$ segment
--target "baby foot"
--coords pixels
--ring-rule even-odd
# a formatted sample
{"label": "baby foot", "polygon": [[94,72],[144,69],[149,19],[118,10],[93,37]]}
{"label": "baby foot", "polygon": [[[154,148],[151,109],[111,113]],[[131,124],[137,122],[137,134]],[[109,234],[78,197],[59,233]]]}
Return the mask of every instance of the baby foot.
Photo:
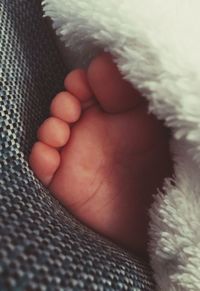
{"label": "baby foot", "polygon": [[59,93],[53,100],[51,104],[51,117],[44,121],[37,132],[39,141],[34,144],[30,157],[30,164],[37,177],[52,191],[57,199],[62,203],[78,218],[92,228],[132,251],[137,251],[141,252],[145,250],[147,241],[148,210],[152,201],[152,196],[162,184],[165,177],[170,176],[172,168],[169,151],[167,131],[155,117],[147,112],[147,103],[131,85],[123,79],[112,60],[111,55],[103,54],[92,61],[87,71],[81,70],[72,71],[65,79],[65,85],[68,91]]}

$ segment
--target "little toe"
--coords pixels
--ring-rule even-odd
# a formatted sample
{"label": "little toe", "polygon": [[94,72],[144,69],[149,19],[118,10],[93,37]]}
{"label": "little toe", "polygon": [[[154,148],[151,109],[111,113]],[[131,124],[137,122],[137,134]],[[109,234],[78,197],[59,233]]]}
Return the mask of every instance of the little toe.
{"label": "little toe", "polygon": [[104,53],[92,61],[88,69],[88,75],[87,73],[89,84],[93,91],[101,106],[106,112],[111,113],[119,113],[124,112],[133,108],[140,103],[143,99],[140,94],[130,83],[123,79],[123,78],[117,67],[114,63],[110,54]]}
{"label": "little toe", "polygon": [[50,146],[58,148],[64,146],[67,142],[70,136],[70,130],[69,125],[65,122],[59,119],[54,117],[49,117],[51,118],[46,119],[43,123],[38,130],[37,135],[38,139],[44,143]]}
{"label": "little toe", "polygon": [[60,93],[56,95],[51,104],[50,109],[51,113],[53,116],[58,118],[69,123],[71,123],[75,122],[80,118],[81,112],[81,106],[79,100],[74,96],[68,92],[60,92]]}
{"label": "little toe", "polygon": [[71,93],[77,97],[81,102],[85,102],[92,98],[93,97],[93,93],[88,82],[87,75],[86,71],[82,69],[78,69],[74,70],[68,74],[64,81],[65,88]]}
{"label": "little toe", "polygon": [[35,174],[45,186],[49,185],[56,171],[60,164],[60,155],[57,150],[41,142],[36,142],[33,147],[29,158],[29,162],[31,167]]}

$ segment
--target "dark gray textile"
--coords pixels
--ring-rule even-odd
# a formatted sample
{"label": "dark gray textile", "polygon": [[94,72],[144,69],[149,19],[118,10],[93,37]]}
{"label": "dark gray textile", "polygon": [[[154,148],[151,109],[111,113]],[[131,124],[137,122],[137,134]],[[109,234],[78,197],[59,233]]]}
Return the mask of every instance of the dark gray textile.
{"label": "dark gray textile", "polygon": [[149,267],[132,256],[83,226],[68,214],[48,192],[34,176],[27,163],[27,157],[34,141],[37,127],[48,114],[48,109],[51,98],[62,88],[63,78],[67,73],[55,45],[53,36],[42,16],[40,1],[34,0],[0,0],[0,290],[150,290],[154,290]]}

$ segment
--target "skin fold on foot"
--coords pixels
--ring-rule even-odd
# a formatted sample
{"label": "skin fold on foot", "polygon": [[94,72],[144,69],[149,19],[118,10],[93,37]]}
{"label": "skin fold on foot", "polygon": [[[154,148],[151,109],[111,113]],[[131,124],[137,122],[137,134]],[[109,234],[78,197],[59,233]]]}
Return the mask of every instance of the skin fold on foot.
{"label": "skin fold on foot", "polygon": [[92,61],[87,70],[78,69],[73,71],[66,77],[64,82],[66,90],[56,95],[51,104],[50,110],[51,116],[45,120],[38,130],[37,135],[38,141],[34,144],[29,158],[30,164],[34,172],[44,185],[48,187],[59,201],[67,208],[80,220],[93,229],[129,250],[134,252],[145,253],[148,239],[147,232],[149,219],[148,210],[153,200],[152,196],[163,183],[165,177],[169,177],[172,172],[172,165],[169,149],[169,135],[163,124],[152,115],[148,113],[148,106],[145,100],[121,75],[109,54],[103,53]]}

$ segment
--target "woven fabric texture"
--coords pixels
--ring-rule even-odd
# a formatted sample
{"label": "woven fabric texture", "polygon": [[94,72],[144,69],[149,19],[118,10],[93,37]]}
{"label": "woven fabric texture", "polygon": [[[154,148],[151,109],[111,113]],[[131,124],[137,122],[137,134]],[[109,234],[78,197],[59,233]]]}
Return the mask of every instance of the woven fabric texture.
{"label": "woven fabric texture", "polygon": [[147,264],[132,256],[88,229],[76,220],[64,209],[59,204],[34,176],[28,165],[27,158],[35,138],[36,130],[44,118],[48,116],[48,110],[51,99],[62,87],[64,77],[67,72],[54,41],[54,37],[42,15],[40,0],[0,0],[0,290],[139,290],[154,290],[151,272]]}

